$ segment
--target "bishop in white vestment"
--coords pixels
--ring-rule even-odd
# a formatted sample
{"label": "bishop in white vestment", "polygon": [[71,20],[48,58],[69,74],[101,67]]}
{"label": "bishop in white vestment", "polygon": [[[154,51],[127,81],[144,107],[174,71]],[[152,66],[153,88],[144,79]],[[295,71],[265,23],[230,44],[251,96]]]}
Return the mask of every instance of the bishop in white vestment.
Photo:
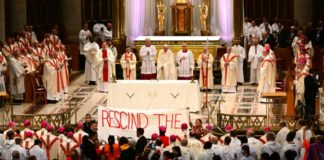
{"label": "bishop in white vestment", "polygon": [[187,44],[182,44],[182,50],[177,53],[176,62],[177,60],[178,68],[178,79],[181,80],[190,80],[193,75],[194,67],[195,69],[195,64],[194,57],[192,51],[188,50],[188,48]]}
{"label": "bishop in white vestment", "polygon": [[200,78],[199,76],[200,88],[203,89],[213,89],[214,84],[213,71],[213,65],[214,57],[208,52],[208,48],[206,46],[203,50],[203,52],[199,55],[198,60],[198,66],[200,69]]}
{"label": "bishop in white vestment", "polygon": [[95,42],[87,42],[84,47],[85,55],[86,59],[85,68],[85,77],[87,82],[88,80],[90,86],[91,85],[95,85],[97,78],[96,72],[95,69],[95,60],[98,55],[100,48],[99,50],[99,45]]}
{"label": "bishop in white vestment", "polygon": [[237,71],[238,73],[237,64],[237,56],[231,51],[231,47],[227,47],[226,53],[222,56],[221,61],[222,80],[221,82],[222,86],[222,92],[236,92],[237,80],[237,75],[238,77]]}
{"label": "bishop in white vestment", "polygon": [[145,80],[156,79],[156,71],[155,60],[157,52],[155,47],[153,44],[152,46],[149,38],[148,38],[146,39],[145,40],[145,45],[141,47],[140,51],[141,61],[142,59],[141,74],[141,79]]}
{"label": "bishop in white vestment", "polygon": [[250,63],[250,82],[251,84],[255,84],[258,83],[259,78],[260,74],[260,66],[262,59],[263,46],[259,45],[258,39],[257,38],[253,38],[253,45],[249,48],[248,59],[248,63]]}
{"label": "bishop in white vestment", "polygon": [[177,79],[177,75],[176,71],[174,54],[173,53],[169,48],[167,44],[166,43],[160,51],[159,51],[157,63],[157,79],[162,80],[175,80]]}
{"label": "bishop in white vestment", "polygon": [[123,74],[124,80],[136,80],[136,57],[134,53],[132,52],[130,47],[127,47],[126,49],[126,53],[123,54],[120,60],[121,65],[123,70]]}

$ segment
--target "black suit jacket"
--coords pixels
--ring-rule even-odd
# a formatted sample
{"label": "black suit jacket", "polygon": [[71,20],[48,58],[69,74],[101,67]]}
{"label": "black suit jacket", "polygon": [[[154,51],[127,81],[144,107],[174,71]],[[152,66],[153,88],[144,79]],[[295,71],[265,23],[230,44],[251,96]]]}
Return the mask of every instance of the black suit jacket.
{"label": "black suit jacket", "polygon": [[84,156],[92,160],[97,160],[99,157],[96,152],[95,145],[89,141],[85,141],[87,142],[82,143],[82,148],[81,146],[82,151],[81,153],[84,158]]}
{"label": "black suit jacket", "polygon": [[141,136],[138,140],[135,146],[135,151],[136,155],[137,155],[141,154],[144,150],[144,149],[147,144],[147,139],[143,136]]}
{"label": "black suit jacket", "polygon": [[304,95],[305,100],[315,100],[318,88],[318,87],[315,80],[313,76],[309,75],[307,75],[304,80],[304,84],[305,88]]}

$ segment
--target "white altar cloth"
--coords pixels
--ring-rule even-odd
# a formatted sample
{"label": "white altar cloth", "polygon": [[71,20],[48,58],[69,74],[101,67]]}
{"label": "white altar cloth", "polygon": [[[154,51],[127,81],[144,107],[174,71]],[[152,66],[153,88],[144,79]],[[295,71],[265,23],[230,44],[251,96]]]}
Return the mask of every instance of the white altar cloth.
{"label": "white altar cloth", "polygon": [[194,84],[187,80],[164,80],[160,81],[154,80],[118,80],[117,83],[111,83],[108,88],[108,97],[107,106],[112,108],[147,109],[184,109],[189,108],[191,112],[200,111],[202,105],[202,101],[200,93],[199,84],[196,80]]}
{"label": "white altar cloth", "polygon": [[207,38],[210,41],[218,41],[220,40],[220,36],[140,36],[136,38],[135,41],[143,41],[147,38],[150,38],[151,41],[207,41]]}

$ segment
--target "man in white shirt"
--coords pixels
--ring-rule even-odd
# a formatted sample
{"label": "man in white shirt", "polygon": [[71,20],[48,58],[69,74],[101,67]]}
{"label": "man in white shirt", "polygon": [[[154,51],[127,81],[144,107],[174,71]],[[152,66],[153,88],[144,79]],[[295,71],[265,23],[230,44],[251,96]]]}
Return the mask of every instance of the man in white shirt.
{"label": "man in white shirt", "polygon": [[145,45],[142,46],[140,50],[140,56],[142,61],[141,72],[141,79],[143,80],[147,80],[156,79],[156,71],[155,60],[157,52],[155,46],[150,44],[152,43],[151,42],[149,38],[146,38],[145,41]]}
{"label": "man in white shirt", "polygon": [[12,153],[14,151],[18,151],[20,156],[19,155],[19,160],[25,160],[27,157],[27,153],[26,149],[22,147],[22,140],[21,138],[17,138],[16,137],[15,142],[16,145],[11,148]]}
{"label": "man in white shirt", "polygon": [[36,139],[34,143],[34,147],[32,147],[29,151],[30,156],[36,156],[37,160],[47,160],[47,157],[45,152],[42,148],[42,142],[38,139]]}
{"label": "man in white shirt", "polygon": [[84,49],[85,44],[89,42],[90,42],[90,38],[92,37],[92,33],[91,32],[88,28],[88,23],[84,23],[83,25],[83,29],[79,32],[79,45],[80,53],[79,57],[80,56],[79,60],[80,70],[84,70],[85,62],[85,56],[84,56],[86,52]]}
{"label": "man in white shirt", "polygon": [[193,54],[191,50],[188,50],[188,47],[186,43],[183,43],[182,46],[182,50],[180,50],[177,54],[176,60],[178,65],[178,79],[181,80],[190,80],[193,75],[194,70],[195,66],[194,58]]}
{"label": "man in white shirt", "polygon": [[248,59],[248,63],[250,63],[250,82],[251,84],[255,84],[258,83],[260,74],[260,65],[262,58],[263,47],[260,45],[257,37],[253,37],[252,40],[253,45],[249,48]]}

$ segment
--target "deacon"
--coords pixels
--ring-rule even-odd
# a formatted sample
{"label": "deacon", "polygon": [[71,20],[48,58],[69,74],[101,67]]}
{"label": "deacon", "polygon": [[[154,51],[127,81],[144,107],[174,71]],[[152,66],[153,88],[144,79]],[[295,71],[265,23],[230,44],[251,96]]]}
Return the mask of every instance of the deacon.
{"label": "deacon", "polygon": [[157,62],[157,79],[162,80],[176,80],[177,78],[175,62],[174,55],[172,51],[169,48],[167,44],[165,44],[161,50],[159,52]]}
{"label": "deacon", "polygon": [[141,79],[145,80],[156,79],[156,71],[155,60],[157,52],[155,46],[150,44],[152,43],[151,42],[149,38],[146,38],[145,41],[145,45],[141,47],[140,51],[140,55],[142,60],[141,73]]}
{"label": "deacon", "polygon": [[266,44],[264,48],[263,55],[263,60],[260,66],[260,75],[258,87],[257,91],[260,93],[263,92],[275,92],[276,86],[276,63],[274,58],[273,53],[270,52],[270,45],[268,44]]}
{"label": "deacon", "polygon": [[222,57],[221,60],[222,81],[221,83],[222,85],[222,92],[236,92],[237,80],[238,73],[237,64],[237,56],[232,52],[231,51],[231,47],[227,47],[226,52]]}
{"label": "deacon", "polygon": [[85,69],[85,77],[87,82],[89,82],[88,85],[96,85],[97,75],[96,76],[95,66],[96,58],[98,55],[100,48],[99,50],[99,45],[95,42],[90,42],[90,41],[85,44],[84,49],[85,53],[84,54],[86,58]]}
{"label": "deacon", "polygon": [[251,84],[255,84],[258,83],[260,72],[260,65],[262,60],[262,56],[263,48],[260,44],[259,46],[259,42],[257,37],[253,37],[252,40],[253,45],[250,47],[248,55],[248,62],[250,65],[250,82]]}
{"label": "deacon", "polygon": [[123,74],[124,80],[136,80],[136,57],[134,53],[130,51],[132,50],[131,49],[128,45],[126,48],[126,51],[122,56],[120,60],[121,65],[123,70]]}
{"label": "deacon", "polygon": [[23,96],[25,92],[25,88],[24,79],[26,71],[23,65],[20,61],[20,54],[18,50],[14,50],[12,56],[9,56],[8,60],[10,72],[9,71],[10,85],[10,91],[11,95],[13,95],[15,103],[16,102],[21,103],[23,100]]}
{"label": "deacon", "polygon": [[56,58],[57,56],[55,52],[54,51],[50,51],[49,55],[49,59],[46,60],[44,64],[44,69],[43,80],[44,86],[47,92],[47,99],[49,103],[55,103],[60,100],[63,92],[64,86],[63,86],[61,70],[62,65],[59,62]]}
{"label": "deacon", "polygon": [[115,58],[112,52],[109,50],[107,45],[106,42],[103,42],[102,44],[102,48],[97,56],[96,60],[96,64],[97,80],[98,81],[97,86],[97,90],[101,92],[108,92],[108,86],[110,81],[111,81],[113,69],[113,63]]}
{"label": "deacon", "polygon": [[200,87],[202,89],[213,89],[214,84],[213,81],[214,81],[213,76],[213,65],[214,57],[208,52],[208,48],[206,46],[203,50],[203,52],[199,55],[198,60],[198,65],[200,69],[200,79],[199,77]]}
{"label": "deacon", "polygon": [[181,80],[190,80],[193,75],[194,68],[195,66],[194,57],[192,51],[188,50],[188,47],[186,43],[183,43],[182,46],[182,50],[177,53],[176,62],[177,60],[178,68],[178,79]]}
{"label": "deacon", "polygon": [[240,84],[244,83],[244,75],[243,68],[244,60],[246,57],[245,49],[240,45],[240,40],[234,40],[234,43],[231,49],[232,49],[232,52],[236,54],[237,58],[238,68],[237,73],[238,75],[237,82]]}

